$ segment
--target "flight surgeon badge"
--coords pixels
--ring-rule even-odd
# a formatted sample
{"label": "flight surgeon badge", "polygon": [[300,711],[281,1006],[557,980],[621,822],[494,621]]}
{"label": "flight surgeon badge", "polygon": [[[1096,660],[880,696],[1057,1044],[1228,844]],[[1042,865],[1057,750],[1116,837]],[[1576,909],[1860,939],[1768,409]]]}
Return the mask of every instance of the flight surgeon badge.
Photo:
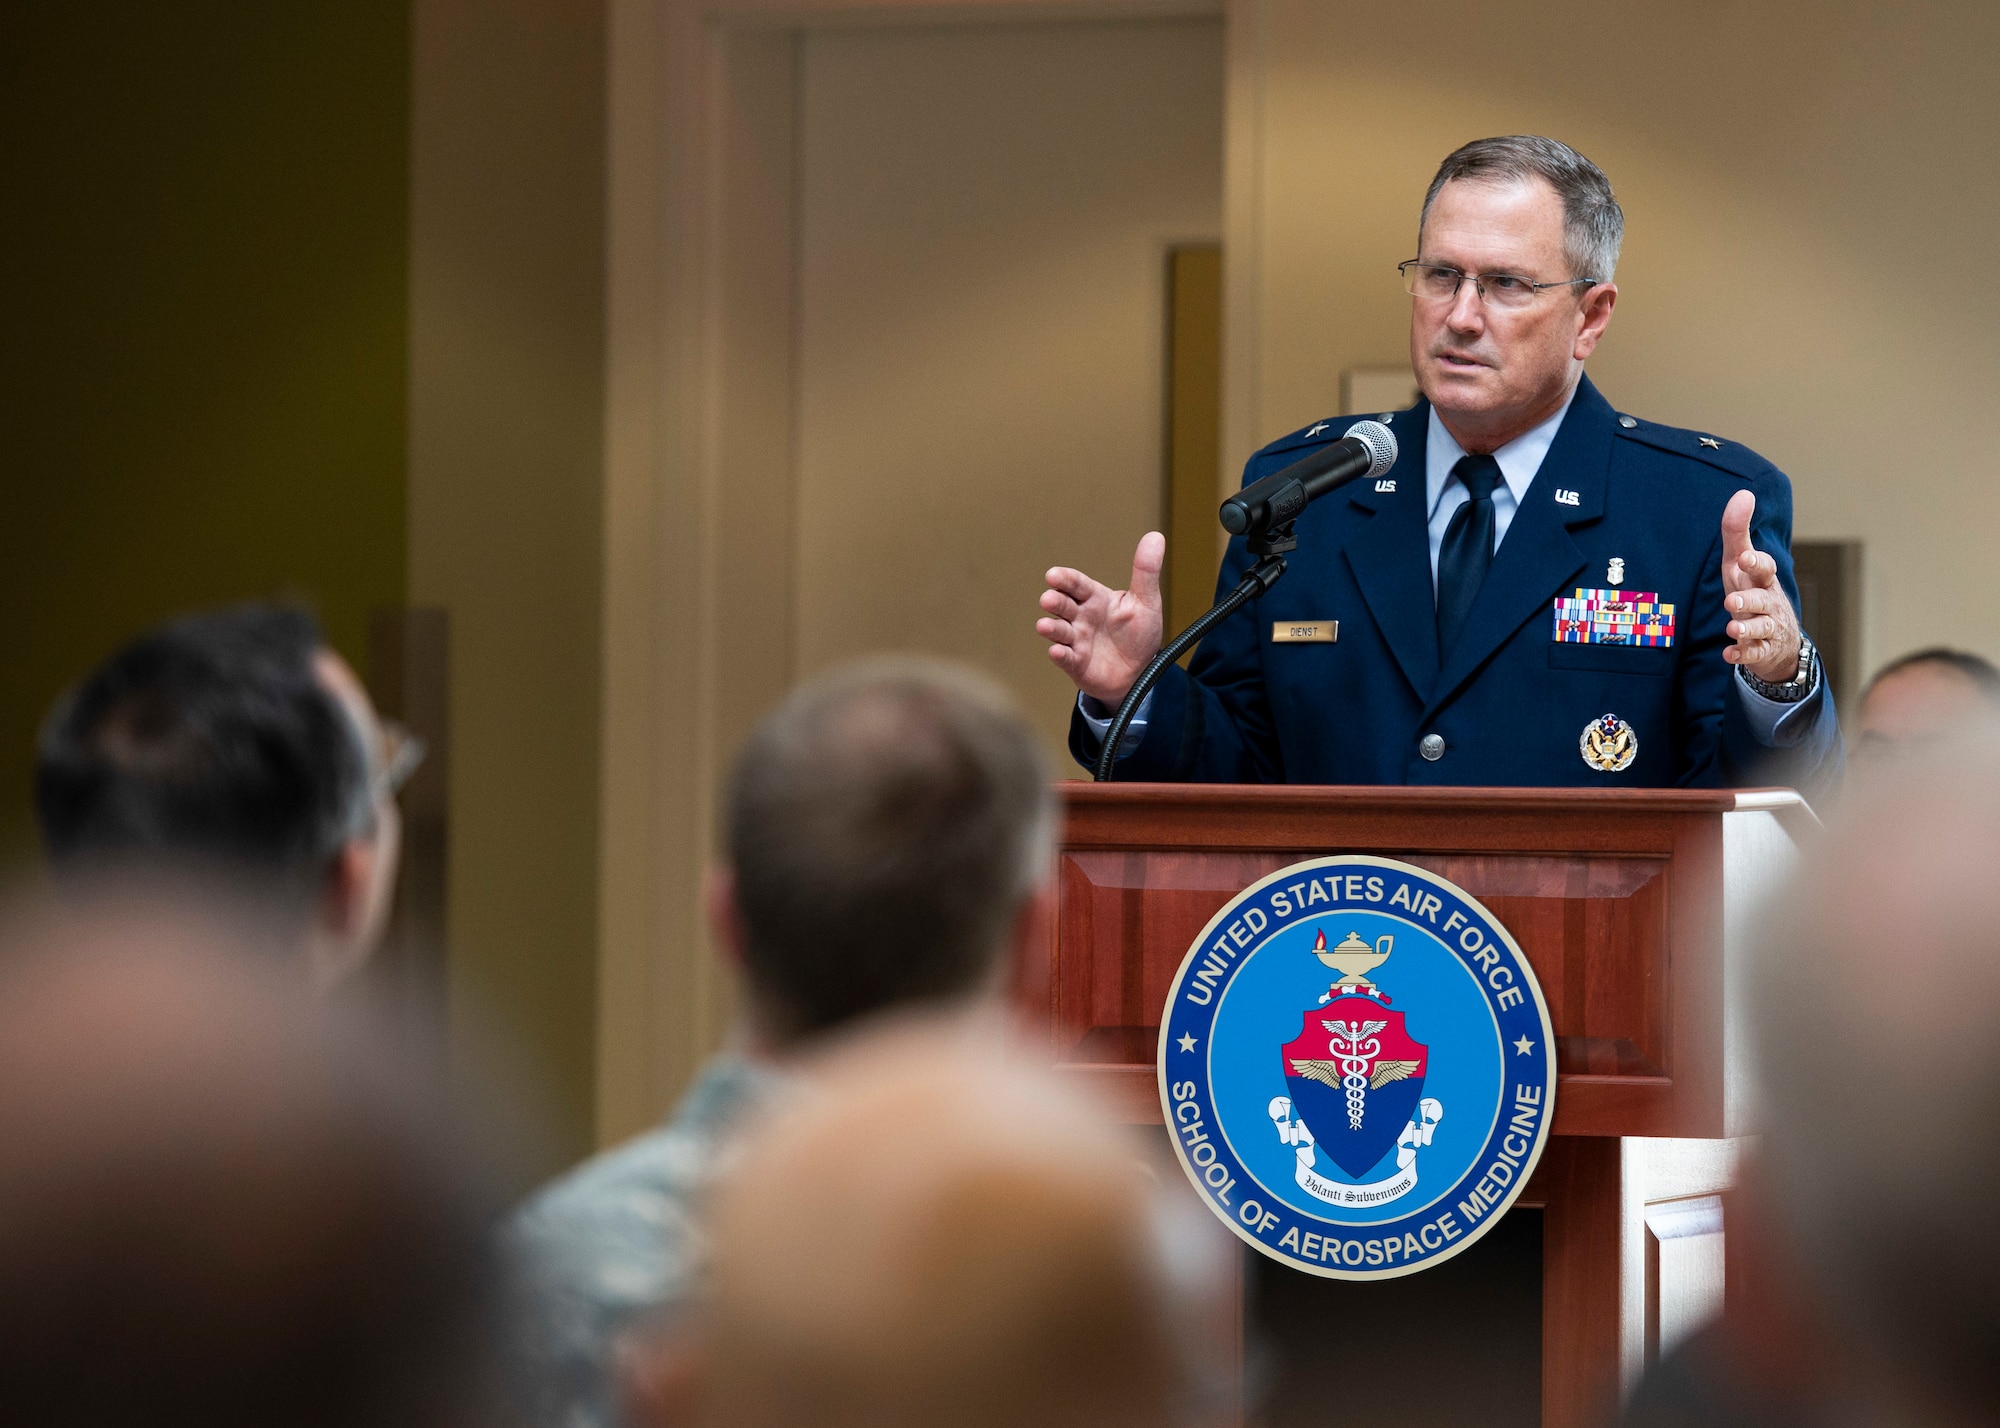
{"label": "flight surgeon badge", "polygon": [[1530,965],[1503,926],[1467,892],[1422,868],[1373,857],[1349,856],[1304,861],[1269,875],[1228,902],[1195,940],[1172,983],[1158,1047],[1162,1105],[1182,1166],[1211,1210],[1257,1250],[1307,1272],[1339,1279],[1387,1278],[1425,1269],[1469,1248],[1513,1204],[1539,1159],[1552,1114],[1556,1077],[1550,1017]]}

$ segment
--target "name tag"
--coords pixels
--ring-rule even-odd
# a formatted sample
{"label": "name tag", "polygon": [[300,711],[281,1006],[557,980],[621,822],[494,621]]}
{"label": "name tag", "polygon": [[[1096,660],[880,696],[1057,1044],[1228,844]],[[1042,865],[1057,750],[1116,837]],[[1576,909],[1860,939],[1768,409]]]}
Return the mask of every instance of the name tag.
{"label": "name tag", "polygon": [[1273,622],[1272,643],[1335,643],[1338,637],[1338,622],[1334,620],[1320,620],[1307,622]]}

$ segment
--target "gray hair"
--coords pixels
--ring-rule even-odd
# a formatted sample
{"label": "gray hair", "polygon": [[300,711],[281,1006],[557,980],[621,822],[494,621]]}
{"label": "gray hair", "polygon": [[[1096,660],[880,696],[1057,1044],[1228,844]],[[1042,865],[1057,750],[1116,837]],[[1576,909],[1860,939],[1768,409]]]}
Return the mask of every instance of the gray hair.
{"label": "gray hair", "polygon": [[1013,916],[1049,875],[1053,853],[1054,806],[1050,768],[1032,732],[1001,689],[967,669],[927,658],[863,660],[796,690],[752,735],[739,759],[727,799],[725,838],[746,939],[745,968],[760,1006],[780,1036],[805,1036],[892,1006],[958,997],[990,984]]}
{"label": "gray hair", "polygon": [[1563,201],[1566,252],[1572,277],[1607,283],[1613,279],[1622,243],[1623,215],[1607,177],[1594,163],[1562,142],[1538,135],[1514,135],[1479,139],[1463,145],[1443,160],[1427,191],[1420,219],[1419,238],[1436,198],[1446,183],[1456,180],[1481,180],[1492,182],[1538,178],[1548,183]]}
{"label": "gray hair", "polygon": [[372,839],[378,831],[377,790],[384,774],[379,751],[362,725],[359,715],[342,699],[336,697],[335,702],[353,755],[353,764],[343,790],[343,842]]}

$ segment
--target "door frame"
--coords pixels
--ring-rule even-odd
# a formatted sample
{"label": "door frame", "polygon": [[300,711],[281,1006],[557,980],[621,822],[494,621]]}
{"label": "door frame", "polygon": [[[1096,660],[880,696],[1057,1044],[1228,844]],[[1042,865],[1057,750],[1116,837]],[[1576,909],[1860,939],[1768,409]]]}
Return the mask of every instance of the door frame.
{"label": "door frame", "polygon": [[[705,930],[703,884],[713,846],[719,779],[753,721],[786,691],[793,666],[791,614],[795,551],[795,97],[798,38],[809,28],[1147,19],[1225,15],[1225,0],[783,0],[609,0],[608,77],[604,558],[595,1134],[606,1145],[655,1122],[723,1039],[732,1019],[731,982]],[[1232,142],[1225,157],[1225,221],[1233,214]]]}

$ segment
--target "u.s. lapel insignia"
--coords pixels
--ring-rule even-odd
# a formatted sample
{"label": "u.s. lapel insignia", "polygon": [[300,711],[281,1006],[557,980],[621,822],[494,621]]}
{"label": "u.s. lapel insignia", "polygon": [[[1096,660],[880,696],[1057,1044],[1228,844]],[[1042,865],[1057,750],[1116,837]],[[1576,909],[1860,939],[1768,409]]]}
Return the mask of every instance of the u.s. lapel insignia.
{"label": "u.s. lapel insignia", "polygon": [[1608,562],[1606,579],[1608,584],[1615,587],[1623,585],[1625,570],[1625,563],[1622,558],[1612,557]]}
{"label": "u.s. lapel insignia", "polygon": [[1586,725],[1580,740],[1580,754],[1588,766],[1601,772],[1615,773],[1624,771],[1635,761],[1638,748],[1637,736],[1631,727],[1614,714],[1608,713]]}

